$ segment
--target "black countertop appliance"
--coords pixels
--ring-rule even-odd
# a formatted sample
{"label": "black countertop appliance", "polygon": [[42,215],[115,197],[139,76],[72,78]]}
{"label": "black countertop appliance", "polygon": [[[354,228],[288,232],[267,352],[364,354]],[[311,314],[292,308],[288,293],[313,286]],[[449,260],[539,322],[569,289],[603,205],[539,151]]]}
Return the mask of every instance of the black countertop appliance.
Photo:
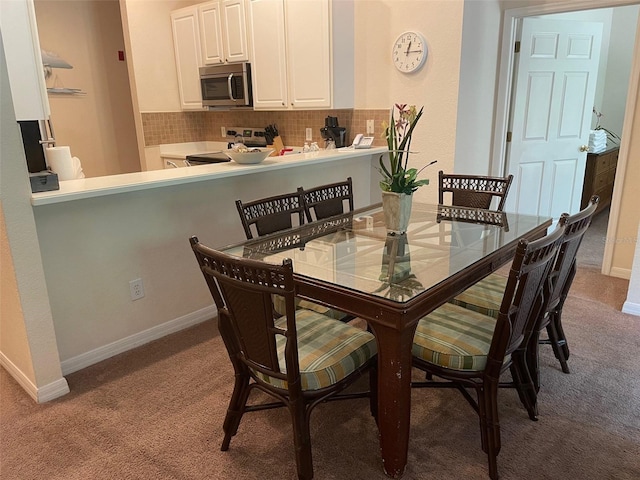
{"label": "black countertop appliance", "polygon": [[325,120],[325,126],[320,129],[321,134],[325,142],[332,141],[334,142],[336,148],[340,148],[345,146],[346,138],[346,128],[339,126],[337,117],[327,116]]}

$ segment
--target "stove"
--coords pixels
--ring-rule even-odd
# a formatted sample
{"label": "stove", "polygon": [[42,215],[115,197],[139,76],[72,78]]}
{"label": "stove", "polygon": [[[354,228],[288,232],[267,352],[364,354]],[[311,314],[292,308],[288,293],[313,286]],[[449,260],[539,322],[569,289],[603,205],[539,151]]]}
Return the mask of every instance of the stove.
{"label": "stove", "polygon": [[266,141],[265,128],[239,127],[229,127],[226,132],[226,140],[230,145],[240,140],[238,137],[242,137],[242,142],[245,146],[254,148],[257,147],[266,147],[267,143]]}
{"label": "stove", "polygon": [[218,152],[213,152],[194,154],[186,156],[186,160],[188,164],[192,166],[218,163],[229,162],[230,158],[220,151],[216,151]]}

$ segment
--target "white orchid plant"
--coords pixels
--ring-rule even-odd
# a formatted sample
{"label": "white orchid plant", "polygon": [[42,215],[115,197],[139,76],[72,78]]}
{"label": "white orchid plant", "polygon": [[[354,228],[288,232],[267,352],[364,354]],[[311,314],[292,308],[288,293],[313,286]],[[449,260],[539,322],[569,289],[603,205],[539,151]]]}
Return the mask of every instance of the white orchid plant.
{"label": "white orchid plant", "polygon": [[[429,179],[417,179],[422,170],[436,161],[430,163],[419,170],[415,168],[408,168],[410,147],[413,131],[422,115],[424,106],[418,111],[415,105],[396,104],[391,113],[390,123],[383,122],[383,135],[387,143],[388,151],[380,156],[379,163],[379,170],[383,178],[380,182],[380,187],[383,191],[399,193],[411,194],[421,186],[429,184]],[[396,119],[395,115],[396,108],[398,112]],[[389,159],[385,163],[385,157]]]}

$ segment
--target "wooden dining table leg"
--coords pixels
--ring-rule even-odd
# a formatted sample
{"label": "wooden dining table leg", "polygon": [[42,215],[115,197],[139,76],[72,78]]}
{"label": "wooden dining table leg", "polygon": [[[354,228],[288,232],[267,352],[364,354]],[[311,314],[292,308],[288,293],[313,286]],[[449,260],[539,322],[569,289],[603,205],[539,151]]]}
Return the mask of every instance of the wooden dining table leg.
{"label": "wooden dining table leg", "polygon": [[378,349],[378,424],[380,435],[380,445],[384,471],[390,478],[399,478],[403,475],[407,461],[410,424],[411,394],[411,350],[415,327],[399,330],[380,324],[370,325],[377,339]]}

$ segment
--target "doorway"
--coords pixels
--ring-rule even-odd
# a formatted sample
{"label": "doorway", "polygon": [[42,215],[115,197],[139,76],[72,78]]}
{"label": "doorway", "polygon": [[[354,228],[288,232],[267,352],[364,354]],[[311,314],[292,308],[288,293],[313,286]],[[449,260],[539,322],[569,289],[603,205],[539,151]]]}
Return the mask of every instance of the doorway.
{"label": "doorway", "polygon": [[[503,34],[500,73],[497,102],[496,126],[494,133],[493,172],[498,175],[505,171],[508,159],[507,136],[511,103],[513,70],[516,63],[513,49],[517,36],[517,28],[521,18],[535,16],[548,16],[552,18],[575,18],[581,14],[572,6],[565,4],[555,5],[542,5],[504,11]],[[602,2],[589,1],[581,2],[581,12],[590,15],[596,15],[598,10],[610,9],[616,7],[628,7],[635,13],[633,31],[628,42],[630,47],[629,66],[626,81],[629,84],[635,83],[640,68],[637,57],[638,47],[635,40],[635,30],[637,26],[638,12],[637,2],[609,0]],[[614,191],[610,212],[611,217],[607,221],[607,231],[601,241],[615,237],[621,195]],[[630,91],[629,95],[623,95],[623,104],[620,124],[619,129],[619,134],[623,133],[625,123],[631,124],[630,114],[634,111],[636,89]],[[611,263],[613,251],[613,245],[605,243],[600,264],[603,275],[611,274]],[[626,164],[626,155],[622,154],[615,180],[621,184],[623,178]],[[604,97],[605,91],[603,86],[599,85],[600,94],[596,96],[596,102]],[[618,91],[627,92],[627,88],[621,87],[619,82],[612,82]],[[622,145],[624,151],[625,140],[623,136]],[[606,216],[608,209],[601,213]]]}

